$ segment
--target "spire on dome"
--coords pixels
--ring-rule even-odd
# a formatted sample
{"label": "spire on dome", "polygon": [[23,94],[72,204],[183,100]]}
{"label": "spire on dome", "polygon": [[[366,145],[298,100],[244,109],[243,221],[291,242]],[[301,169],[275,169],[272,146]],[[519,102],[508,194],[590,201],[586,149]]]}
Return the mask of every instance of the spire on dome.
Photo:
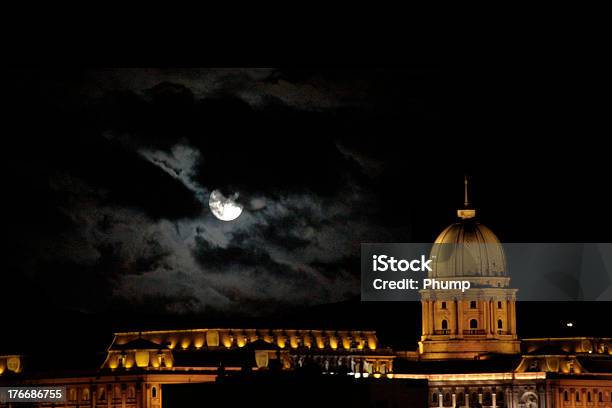
{"label": "spire on dome", "polygon": [[468,178],[466,174],[464,177],[464,208],[457,210],[457,214],[459,218],[466,219],[474,218],[476,214],[476,209],[471,208],[468,197]]}

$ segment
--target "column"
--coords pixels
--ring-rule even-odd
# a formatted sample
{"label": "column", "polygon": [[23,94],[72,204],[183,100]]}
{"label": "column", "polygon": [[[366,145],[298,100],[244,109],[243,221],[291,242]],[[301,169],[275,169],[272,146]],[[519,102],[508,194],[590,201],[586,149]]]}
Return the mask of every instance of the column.
{"label": "column", "polygon": [[444,394],[440,393],[439,392],[438,397],[439,408],[443,408],[443,395]]}
{"label": "column", "polygon": [[457,311],[456,315],[457,321],[457,325],[458,337],[461,338],[463,337],[463,303],[461,300],[457,301]]}
{"label": "column", "polygon": [[488,306],[488,302],[486,301],[482,301],[481,303],[484,314],[484,325],[485,333],[489,338],[490,336],[490,320]]}
{"label": "column", "polygon": [[546,407],[546,397],[545,392],[543,388],[540,388],[538,391],[538,399],[539,399],[538,403],[539,407],[544,408]]}
{"label": "column", "polygon": [[450,331],[451,337],[455,337],[457,333],[457,326],[456,305],[456,301],[452,301],[451,303],[450,301],[446,303],[448,303],[450,310],[450,314],[449,325],[448,327]]}
{"label": "column", "polygon": [[492,392],[492,408],[497,408],[496,403],[496,392]]}
{"label": "column", "polygon": [[512,334],[516,334],[516,311],[515,307],[516,305],[514,301],[511,301],[511,319],[510,324],[511,332]]}
{"label": "column", "polygon": [[428,303],[428,320],[429,330],[430,334],[434,334],[434,327],[435,329],[434,322],[434,313],[433,300],[429,300]]}
{"label": "column", "polygon": [[427,335],[428,333],[426,309],[426,305],[427,301],[424,300],[420,303],[422,303],[422,335],[423,337]]}
{"label": "column", "polygon": [[513,400],[512,392],[510,387],[506,387],[504,391],[505,397],[505,406],[508,408],[512,408],[514,407]]}
{"label": "column", "polygon": [[456,407],[456,395],[453,391],[452,396],[452,407]]}
{"label": "column", "polygon": [[495,310],[495,305],[496,301],[490,300],[489,303],[490,317],[492,332],[492,334],[496,335],[497,333],[497,324]]}
{"label": "column", "polygon": [[506,301],[507,321],[508,330],[512,335],[513,331],[512,318],[512,314],[511,309],[512,309],[510,300],[508,300]]}

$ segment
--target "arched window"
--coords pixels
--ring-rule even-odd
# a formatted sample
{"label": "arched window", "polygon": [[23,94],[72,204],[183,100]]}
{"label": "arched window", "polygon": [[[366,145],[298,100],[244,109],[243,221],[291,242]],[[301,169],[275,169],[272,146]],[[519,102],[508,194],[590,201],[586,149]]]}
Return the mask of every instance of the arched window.
{"label": "arched window", "polygon": [[434,390],[434,393],[432,395],[432,403],[437,404],[438,402],[438,395]]}
{"label": "arched window", "polygon": [[603,402],[603,393],[601,392],[599,392],[598,397],[598,402]]}
{"label": "arched window", "polygon": [[460,392],[457,399],[458,405],[462,406],[465,405],[464,395],[463,392]]}
{"label": "arched window", "polygon": [[476,319],[471,319],[470,322],[470,329],[477,329],[478,325],[478,323]]}
{"label": "arched window", "polygon": [[592,398],[590,390],[588,393],[587,391],[587,402],[592,402]]}
{"label": "arched window", "polygon": [[575,400],[576,402],[580,402],[580,392],[578,391],[576,391],[575,396]]}
{"label": "arched window", "polygon": [[87,401],[91,400],[90,399],[90,393],[89,388],[84,388],[82,392],[82,400]]}
{"label": "arched window", "polygon": [[157,396],[157,388],[154,386],[151,391],[152,398],[156,398]]}
{"label": "arched window", "polygon": [[567,390],[565,390],[564,393],[564,401],[569,401],[569,395]]}
{"label": "arched window", "polygon": [[470,301],[470,309],[475,309],[477,308],[476,303],[476,301]]}
{"label": "arched window", "polygon": [[441,326],[442,330],[447,330],[448,328],[448,323],[446,319],[443,319],[441,323]]}
{"label": "arched window", "polygon": [[503,327],[503,321],[500,319],[498,319],[497,324],[498,329],[500,329],[500,331]]}
{"label": "arched window", "polygon": [[452,401],[451,400],[451,395],[450,393],[446,393],[444,396],[444,405],[448,405],[447,406],[451,405]]}

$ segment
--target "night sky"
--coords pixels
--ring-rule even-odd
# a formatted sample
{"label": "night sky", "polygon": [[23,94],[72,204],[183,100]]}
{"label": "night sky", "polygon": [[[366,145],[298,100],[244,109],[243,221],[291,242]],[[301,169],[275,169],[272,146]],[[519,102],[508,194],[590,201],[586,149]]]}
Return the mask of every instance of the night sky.
{"label": "night sky", "polygon": [[[119,311],[168,314],[196,313],[205,316],[262,316],[297,307],[334,303],[359,298],[359,251],[361,242],[429,242],[454,219],[454,211],[462,204],[463,174],[470,175],[473,201],[481,219],[505,242],[610,242],[610,152],[602,139],[608,135],[602,126],[602,109],[594,99],[598,89],[587,71],[574,66],[553,66],[504,62],[500,64],[419,64],[392,69],[39,69],[6,71],[3,154],[8,176],[3,186],[5,254],[0,280],[5,302],[25,308],[96,312]],[[221,222],[210,213],[207,197],[216,188],[227,194],[238,193],[245,212],[234,222]]]}

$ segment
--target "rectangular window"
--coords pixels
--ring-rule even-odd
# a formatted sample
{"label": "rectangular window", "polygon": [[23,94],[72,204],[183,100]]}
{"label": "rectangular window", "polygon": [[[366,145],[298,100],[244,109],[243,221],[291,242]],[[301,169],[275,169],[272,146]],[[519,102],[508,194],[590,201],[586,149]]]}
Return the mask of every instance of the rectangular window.
{"label": "rectangular window", "polygon": [[500,301],[498,301],[498,309],[502,309],[502,302]]}
{"label": "rectangular window", "polygon": [[446,302],[444,301],[442,302],[441,303],[441,309],[446,309]]}

